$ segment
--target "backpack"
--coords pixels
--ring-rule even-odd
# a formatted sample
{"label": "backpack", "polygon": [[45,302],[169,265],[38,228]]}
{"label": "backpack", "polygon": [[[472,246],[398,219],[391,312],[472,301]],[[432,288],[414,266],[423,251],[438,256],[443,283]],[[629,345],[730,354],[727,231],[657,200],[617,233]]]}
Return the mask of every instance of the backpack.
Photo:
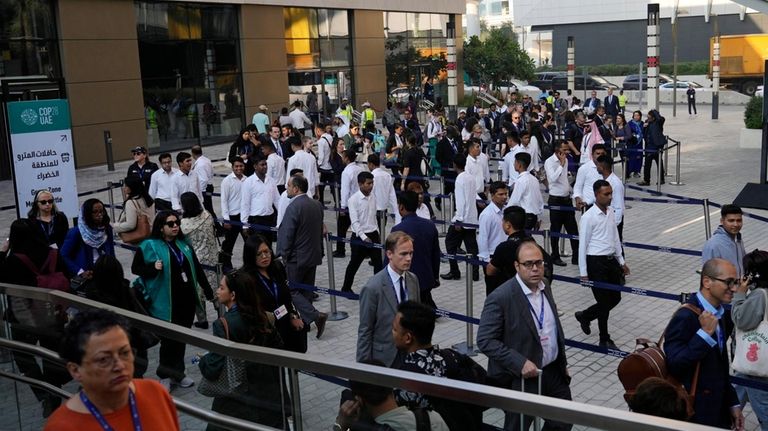
{"label": "backpack", "polygon": [[[693,415],[693,404],[696,391],[701,363],[697,363],[692,380],[691,391],[686,391],[682,384],[669,374],[666,365],[666,356],[662,348],[663,341],[666,332],[666,328],[658,342],[654,343],[644,337],[636,340],[637,346],[634,352],[622,359],[619,364],[617,370],[618,377],[625,389],[624,399],[631,407],[631,401],[638,385],[648,378],[657,377],[668,381],[680,389],[681,393],[685,393],[685,398],[689,417]],[[697,316],[701,314],[701,309],[691,304],[683,304],[678,310],[686,308],[694,312]]]}
{"label": "backpack", "polygon": [[[451,431],[470,431],[482,429],[484,407],[443,398],[428,396],[431,405],[434,411],[439,413]],[[445,378],[447,378],[485,385],[486,373],[485,369],[468,356],[451,349],[440,349],[440,354],[446,362]]]}

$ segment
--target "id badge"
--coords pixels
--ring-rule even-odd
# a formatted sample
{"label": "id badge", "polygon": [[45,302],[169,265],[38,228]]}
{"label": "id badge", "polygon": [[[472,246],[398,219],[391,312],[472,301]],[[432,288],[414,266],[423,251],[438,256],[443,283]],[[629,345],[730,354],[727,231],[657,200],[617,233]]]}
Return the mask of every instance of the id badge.
{"label": "id badge", "polygon": [[183,271],[182,271],[181,275],[182,281],[186,283],[188,282],[188,278],[187,274]]}
{"label": "id badge", "polygon": [[542,349],[542,350],[546,350],[549,348],[550,344],[550,337],[548,336],[540,336],[540,341]]}
{"label": "id badge", "polygon": [[274,314],[277,320],[281,319],[283,317],[288,314],[288,313],[287,309],[285,305],[282,305],[274,311]]}

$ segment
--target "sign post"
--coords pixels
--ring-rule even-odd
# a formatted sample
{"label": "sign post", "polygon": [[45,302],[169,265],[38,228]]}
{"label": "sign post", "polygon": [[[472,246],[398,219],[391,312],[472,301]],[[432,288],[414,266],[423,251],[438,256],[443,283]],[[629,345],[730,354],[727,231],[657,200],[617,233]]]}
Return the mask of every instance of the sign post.
{"label": "sign post", "polygon": [[70,115],[68,101],[61,99],[12,102],[7,104],[10,130],[11,152],[16,203],[18,217],[26,217],[27,212],[34,204],[34,196],[37,191],[43,189],[49,190],[53,194],[58,209],[71,218],[79,216],[79,205],[77,193],[75,164],[71,134]]}

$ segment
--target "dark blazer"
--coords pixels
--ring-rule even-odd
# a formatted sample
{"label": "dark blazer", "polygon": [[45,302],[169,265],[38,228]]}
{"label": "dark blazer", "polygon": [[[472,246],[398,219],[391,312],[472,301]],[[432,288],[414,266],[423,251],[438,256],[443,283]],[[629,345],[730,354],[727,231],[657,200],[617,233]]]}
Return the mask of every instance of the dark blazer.
{"label": "dark blazer", "polygon": [[443,137],[437,144],[435,157],[443,169],[442,175],[447,178],[454,178],[458,175],[452,170],[446,171],[445,169],[453,169],[453,161],[454,157],[461,148],[462,144],[460,138],[453,141],[456,148],[455,152],[450,142],[447,137]]}
{"label": "dark blazer", "polygon": [[282,256],[286,263],[302,267],[307,266],[316,266],[322,263],[323,210],[320,203],[306,195],[302,194],[293,198],[287,208],[281,224],[278,230],[277,243],[278,254]]}
{"label": "dark blazer", "polygon": [[[360,295],[359,308],[360,318],[358,332],[356,360],[359,362],[371,360],[377,360],[389,367],[395,361],[398,352],[392,337],[392,323],[397,312],[398,303],[393,284],[386,267],[371,278],[362,289]],[[405,272],[405,277],[408,299],[420,302],[419,283],[415,275],[410,272]]]}
{"label": "dark blazer", "polygon": [[[667,358],[666,362],[669,373],[685,385],[686,390],[690,390],[697,362],[701,364],[694,404],[695,413],[691,421],[700,424],[730,429],[731,425],[730,407],[740,404],[737,395],[729,380],[729,360],[726,348],[721,352],[717,345],[711,347],[696,333],[701,327],[697,314],[686,308],[680,308],[673,316],[666,329],[663,347]],[[718,323],[726,341],[734,329],[730,311],[728,308]],[[692,294],[689,303],[703,310],[696,294]]]}
{"label": "dark blazer", "polygon": [[[486,299],[482,312],[477,337],[477,344],[481,351],[488,356],[488,378],[503,387],[519,390],[521,385],[521,371],[526,360],[530,360],[541,369],[543,353],[534,321],[529,310],[529,303],[516,279],[513,278],[495,289]],[[568,382],[566,369],[567,361],[565,354],[564,334],[549,286],[546,286],[543,292],[551,308],[557,324],[558,356],[554,363]]]}
{"label": "dark blazer", "polygon": [[590,107],[594,110],[601,106],[601,102],[599,98],[592,98],[590,97],[584,101],[583,106],[585,108]]}
{"label": "dark blazer", "polygon": [[54,244],[60,249],[63,245],[66,236],[69,230],[69,223],[65,214],[61,212],[57,212],[53,217],[52,222],[52,228],[50,232],[45,231],[43,222],[39,222],[35,217],[30,217],[29,219],[32,224],[43,233],[49,245]]}
{"label": "dark blazer", "polygon": [[605,109],[606,114],[614,117],[619,113],[618,97],[614,95],[610,96],[606,96],[603,102]]}
{"label": "dark blazer", "polygon": [[[76,226],[69,230],[62,247],[60,253],[67,266],[70,276],[77,276],[79,269],[88,270],[93,270],[93,248],[87,245],[83,240],[78,227]],[[105,242],[99,249],[99,254],[106,255],[115,256],[114,243],[112,229],[108,225],[107,230],[107,238]]]}
{"label": "dark blazer", "polygon": [[392,228],[392,232],[399,231],[403,231],[413,238],[414,254],[412,260],[411,268],[419,281],[419,286],[421,291],[429,291],[435,287],[435,282],[438,278],[440,266],[440,249],[438,232],[433,222],[422,218],[413,213],[403,217],[401,222]]}
{"label": "dark blazer", "polygon": [[158,165],[150,161],[146,161],[143,169],[139,168],[138,164],[135,162],[129,166],[126,177],[134,177],[139,179],[144,185],[146,190],[150,190],[149,189],[151,182],[151,177],[153,173],[159,169]]}

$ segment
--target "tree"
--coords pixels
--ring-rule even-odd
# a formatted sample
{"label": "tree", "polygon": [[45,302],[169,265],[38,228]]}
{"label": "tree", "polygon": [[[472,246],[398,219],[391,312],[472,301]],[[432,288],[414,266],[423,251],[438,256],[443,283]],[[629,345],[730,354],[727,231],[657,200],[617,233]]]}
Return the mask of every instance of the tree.
{"label": "tree", "polygon": [[489,30],[486,37],[482,40],[475,35],[464,43],[464,54],[463,59],[465,71],[475,80],[497,86],[503,81],[507,81],[513,78],[528,80],[533,79],[534,67],[534,62],[519,45],[510,24],[498,28],[493,28]]}

